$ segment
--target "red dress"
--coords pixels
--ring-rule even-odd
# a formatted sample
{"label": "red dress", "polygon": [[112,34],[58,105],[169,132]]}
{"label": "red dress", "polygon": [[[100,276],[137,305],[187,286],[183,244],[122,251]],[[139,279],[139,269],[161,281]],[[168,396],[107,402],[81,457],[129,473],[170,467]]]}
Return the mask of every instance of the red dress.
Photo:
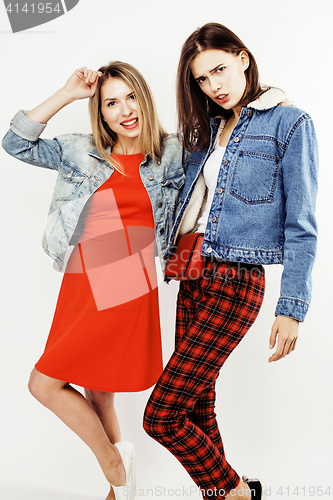
{"label": "red dress", "polygon": [[90,198],[82,215],[84,226],[83,233],[68,262],[62,283],[52,325],[43,355],[36,364],[37,369],[48,376],[90,389],[108,392],[128,392],[145,390],[155,384],[162,372],[162,358],[157,285],[154,256],[154,222],[150,199],[140,177],[139,166],[143,158],[142,154],[129,155],[114,155],[125,171],[125,176],[116,171]]}

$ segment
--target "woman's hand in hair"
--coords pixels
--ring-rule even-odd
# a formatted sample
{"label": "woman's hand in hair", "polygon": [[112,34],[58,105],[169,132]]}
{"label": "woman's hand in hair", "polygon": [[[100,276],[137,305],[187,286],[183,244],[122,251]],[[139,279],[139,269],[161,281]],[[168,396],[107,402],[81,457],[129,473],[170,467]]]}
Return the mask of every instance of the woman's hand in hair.
{"label": "woman's hand in hair", "polygon": [[269,349],[273,349],[277,342],[276,350],[274,354],[269,358],[269,362],[275,361],[280,359],[284,357],[294,350],[296,346],[296,342],[298,337],[298,329],[299,323],[296,319],[289,317],[281,315],[277,316],[272,328],[271,332]]}
{"label": "woman's hand in hair", "polygon": [[94,95],[99,76],[103,73],[87,69],[86,67],[82,67],[74,72],[63,87],[54,94],[26,114],[27,117],[39,123],[47,123],[59,110],[76,100],[91,97]]}
{"label": "woman's hand in hair", "polygon": [[98,71],[94,71],[85,67],[83,67],[76,70],[71,76],[66,83],[63,88],[74,100],[88,98],[93,96],[95,92],[99,76],[103,74]]}

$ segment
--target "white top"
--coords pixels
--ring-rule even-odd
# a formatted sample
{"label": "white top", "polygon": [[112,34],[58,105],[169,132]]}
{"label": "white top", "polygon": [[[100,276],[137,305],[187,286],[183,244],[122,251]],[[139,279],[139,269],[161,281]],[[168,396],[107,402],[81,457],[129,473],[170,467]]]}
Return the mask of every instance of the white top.
{"label": "white top", "polygon": [[203,174],[208,191],[207,202],[205,210],[198,222],[199,226],[198,230],[195,232],[205,233],[206,228],[208,220],[209,213],[211,208],[212,202],[217,185],[218,176],[225,151],[226,148],[218,145],[218,142],[210,155],[205,165],[203,170]]}

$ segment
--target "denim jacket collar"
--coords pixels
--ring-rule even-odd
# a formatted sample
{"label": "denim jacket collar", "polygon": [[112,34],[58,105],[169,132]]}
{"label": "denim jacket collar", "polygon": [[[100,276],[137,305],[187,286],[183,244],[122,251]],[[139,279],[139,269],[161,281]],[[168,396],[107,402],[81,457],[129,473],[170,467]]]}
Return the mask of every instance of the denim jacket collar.
{"label": "denim jacket collar", "polygon": [[[109,169],[110,168],[112,171],[113,173],[114,169],[110,163],[106,162],[105,158],[101,156],[102,155],[98,152],[97,148],[93,148],[92,150],[88,152],[88,155],[102,161],[103,162],[105,162]],[[145,155],[145,156],[141,164],[145,164],[147,161],[149,156],[146,152]],[[111,148],[109,147],[105,150],[108,155],[112,154],[111,153]]]}
{"label": "denim jacket collar", "polygon": [[[261,111],[267,110],[272,108],[276,106],[286,99],[286,94],[280,89],[271,87],[266,90],[260,97],[255,100],[251,102],[245,107],[242,108],[239,121],[243,121],[243,120],[246,115],[250,116],[249,113],[251,113],[250,109]],[[216,141],[223,129],[227,120],[222,117],[218,116],[211,119],[211,138],[209,152],[215,147]]]}

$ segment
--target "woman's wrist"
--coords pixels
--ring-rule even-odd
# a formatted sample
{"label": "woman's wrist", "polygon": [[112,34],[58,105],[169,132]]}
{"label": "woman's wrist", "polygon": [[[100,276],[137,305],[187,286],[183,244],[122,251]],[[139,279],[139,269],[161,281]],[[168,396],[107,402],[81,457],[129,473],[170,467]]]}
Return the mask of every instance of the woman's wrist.
{"label": "woman's wrist", "polygon": [[26,115],[28,118],[34,121],[45,124],[59,111],[64,107],[76,100],[73,94],[69,92],[65,89],[61,88],[54,94],[45,101],[33,109],[29,111]]}
{"label": "woman's wrist", "polygon": [[63,107],[77,100],[77,98],[73,93],[69,91],[64,87],[61,87],[54,95],[55,98],[62,106]]}

